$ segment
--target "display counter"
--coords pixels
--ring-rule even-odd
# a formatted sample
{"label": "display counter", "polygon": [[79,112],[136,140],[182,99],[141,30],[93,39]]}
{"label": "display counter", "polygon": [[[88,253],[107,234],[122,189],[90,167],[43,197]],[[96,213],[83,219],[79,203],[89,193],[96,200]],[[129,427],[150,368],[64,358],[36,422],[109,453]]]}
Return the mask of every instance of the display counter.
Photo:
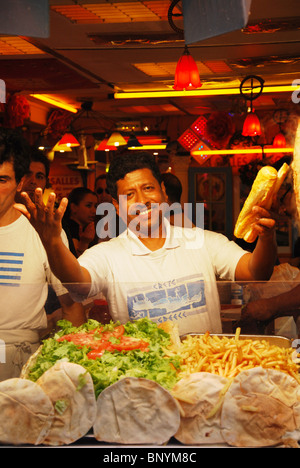
{"label": "display counter", "polygon": [[[300,439],[300,386],[298,348],[297,309],[287,310],[266,321],[244,319],[244,311],[248,304],[289,292],[294,298],[299,284],[287,281],[239,283],[241,303],[236,303],[236,291],[232,283],[220,281],[218,285],[222,329],[219,333],[190,331],[180,335],[174,319],[155,323],[149,307],[137,320],[102,324],[88,316],[95,303],[93,297],[85,301],[86,321],[81,327],[73,327],[70,322],[59,321],[53,331],[42,336],[38,350],[27,361],[19,375],[0,382],[0,447],[36,447],[101,448],[103,461],[118,461],[112,457],[125,455],[130,448],[137,460],[145,460],[138,450],[146,447],[149,453],[166,451],[165,457],[193,456],[198,457],[197,449],[207,447],[297,447]],[[5,341],[0,348],[1,365],[5,363]],[[103,297],[97,297],[97,304],[106,305]]]}

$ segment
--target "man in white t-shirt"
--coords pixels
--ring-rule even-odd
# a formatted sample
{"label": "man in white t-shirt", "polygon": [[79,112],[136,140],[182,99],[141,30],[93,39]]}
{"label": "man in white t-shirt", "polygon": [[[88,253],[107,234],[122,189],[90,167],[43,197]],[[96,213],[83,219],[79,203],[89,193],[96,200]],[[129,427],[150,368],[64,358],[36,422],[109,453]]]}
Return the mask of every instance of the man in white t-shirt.
{"label": "man in white t-shirt", "polygon": [[52,284],[62,304],[68,312],[73,310],[75,322],[78,318],[77,314],[78,306],[70,297],[68,292],[50,270],[47,254],[37,233],[33,228],[27,218],[14,208],[16,193],[21,190],[25,174],[28,174],[31,149],[23,138],[17,133],[1,130],[0,135],[0,296],[0,380],[18,376],[22,367],[31,355],[40,344],[39,333],[48,326],[44,307],[48,293],[48,283]]}
{"label": "man in white t-shirt", "polygon": [[216,276],[230,280],[267,280],[271,276],[276,258],[275,223],[266,210],[256,206],[257,220],[255,227],[259,238],[253,254],[246,252],[222,235],[204,231],[199,228],[183,228],[170,225],[163,215],[162,206],[165,200],[165,190],[160,178],[160,173],[153,157],[146,153],[122,153],[113,159],[107,177],[108,188],[118,215],[125,221],[128,227],[124,233],[108,242],[94,246],[77,259],[66,249],[60,239],[61,219],[68,201],[63,198],[58,209],[54,213],[55,194],[51,194],[46,207],[42,204],[41,194],[36,191],[36,206],[24,194],[24,203],[28,209],[19,208],[29,217],[40,236],[45,247],[52,270],[63,283],[68,283],[68,289],[77,300],[103,292],[107,299],[112,317],[124,323],[128,320],[146,316],[158,322],[172,320],[178,322],[180,334],[191,332],[221,332],[220,307],[216,285]]}

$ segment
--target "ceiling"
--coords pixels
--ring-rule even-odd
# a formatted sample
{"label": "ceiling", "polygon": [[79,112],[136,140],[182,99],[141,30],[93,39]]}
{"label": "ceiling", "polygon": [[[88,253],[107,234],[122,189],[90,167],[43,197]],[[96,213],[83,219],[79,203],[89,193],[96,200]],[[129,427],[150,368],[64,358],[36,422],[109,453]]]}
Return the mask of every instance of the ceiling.
{"label": "ceiling", "polygon": [[[176,65],[185,45],[182,1],[174,2],[170,18],[170,0],[104,0],[92,1],[49,0],[50,37],[34,37],[23,33],[19,36],[0,35],[0,78],[4,80],[8,92],[19,93],[28,96],[33,93],[46,94],[73,105],[80,110],[83,103],[92,102],[92,110],[88,117],[94,120],[95,129],[104,130],[112,128],[115,122],[154,120],[157,128],[167,128],[171,119],[175,137],[187,128],[186,122],[193,122],[199,115],[217,111],[241,113],[245,111],[246,102],[240,95],[206,96],[204,91],[237,87],[247,75],[258,75],[264,79],[264,89],[272,85],[291,85],[295,79],[300,80],[300,0],[252,0],[249,17],[246,26],[240,29],[200,40],[189,44],[189,51],[197,63],[201,79],[203,96],[148,98],[114,99],[115,92],[172,90]],[[255,102],[255,109],[270,110],[282,108],[298,113],[298,107],[291,97],[291,92],[263,93]]]}

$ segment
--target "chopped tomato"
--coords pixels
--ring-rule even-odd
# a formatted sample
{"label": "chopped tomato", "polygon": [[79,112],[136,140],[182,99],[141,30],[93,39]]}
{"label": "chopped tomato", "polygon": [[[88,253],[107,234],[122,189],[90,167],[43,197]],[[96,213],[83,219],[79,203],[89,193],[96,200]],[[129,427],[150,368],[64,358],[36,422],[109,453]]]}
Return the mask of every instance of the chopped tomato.
{"label": "chopped tomato", "polygon": [[122,325],[118,326],[116,326],[113,331],[106,331],[101,334],[101,338],[109,340],[111,337],[118,338],[119,338],[124,334],[125,330],[124,326]]}
{"label": "chopped tomato", "polygon": [[[123,325],[120,325],[115,327],[112,331],[106,331],[102,332],[102,327],[88,332],[81,332],[64,335],[56,340],[60,342],[65,341],[73,342],[78,347],[88,346],[91,350],[87,353],[87,357],[91,359],[95,359],[102,356],[105,350],[112,352],[117,351],[126,351],[138,349],[145,351],[149,351],[149,343],[146,342],[140,339],[124,336],[125,329]],[[119,341],[116,343],[111,338],[117,339]]]}
{"label": "chopped tomato", "polygon": [[62,341],[67,341],[72,342],[78,346],[82,346],[87,345],[93,341],[93,335],[85,333],[80,333],[77,333],[65,335],[57,339],[57,341],[61,342]]}
{"label": "chopped tomato", "polygon": [[99,358],[104,354],[105,350],[105,349],[101,350],[92,350],[89,352],[87,354],[88,359],[94,359]]}
{"label": "chopped tomato", "polygon": [[136,349],[140,349],[143,351],[148,351],[149,349],[149,343],[146,342],[142,340],[129,337],[123,336],[120,341],[119,343],[111,343],[112,348],[119,351],[127,351]]}

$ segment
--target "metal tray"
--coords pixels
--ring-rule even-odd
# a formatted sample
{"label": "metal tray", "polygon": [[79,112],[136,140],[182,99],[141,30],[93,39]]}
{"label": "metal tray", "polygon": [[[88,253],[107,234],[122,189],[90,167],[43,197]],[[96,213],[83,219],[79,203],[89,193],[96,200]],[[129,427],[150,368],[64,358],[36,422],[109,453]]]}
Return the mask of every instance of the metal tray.
{"label": "metal tray", "polygon": [[[272,335],[246,335],[242,334],[238,336],[240,340],[247,339],[265,341],[267,341],[269,344],[278,346],[283,348],[287,348],[291,347],[292,343],[292,341],[288,338],[282,336]],[[210,334],[210,336],[217,336],[221,338],[223,337],[230,338],[234,338],[236,334]],[[182,340],[186,337],[189,336],[204,336],[204,334],[198,333],[188,333],[183,335],[179,338]]]}

